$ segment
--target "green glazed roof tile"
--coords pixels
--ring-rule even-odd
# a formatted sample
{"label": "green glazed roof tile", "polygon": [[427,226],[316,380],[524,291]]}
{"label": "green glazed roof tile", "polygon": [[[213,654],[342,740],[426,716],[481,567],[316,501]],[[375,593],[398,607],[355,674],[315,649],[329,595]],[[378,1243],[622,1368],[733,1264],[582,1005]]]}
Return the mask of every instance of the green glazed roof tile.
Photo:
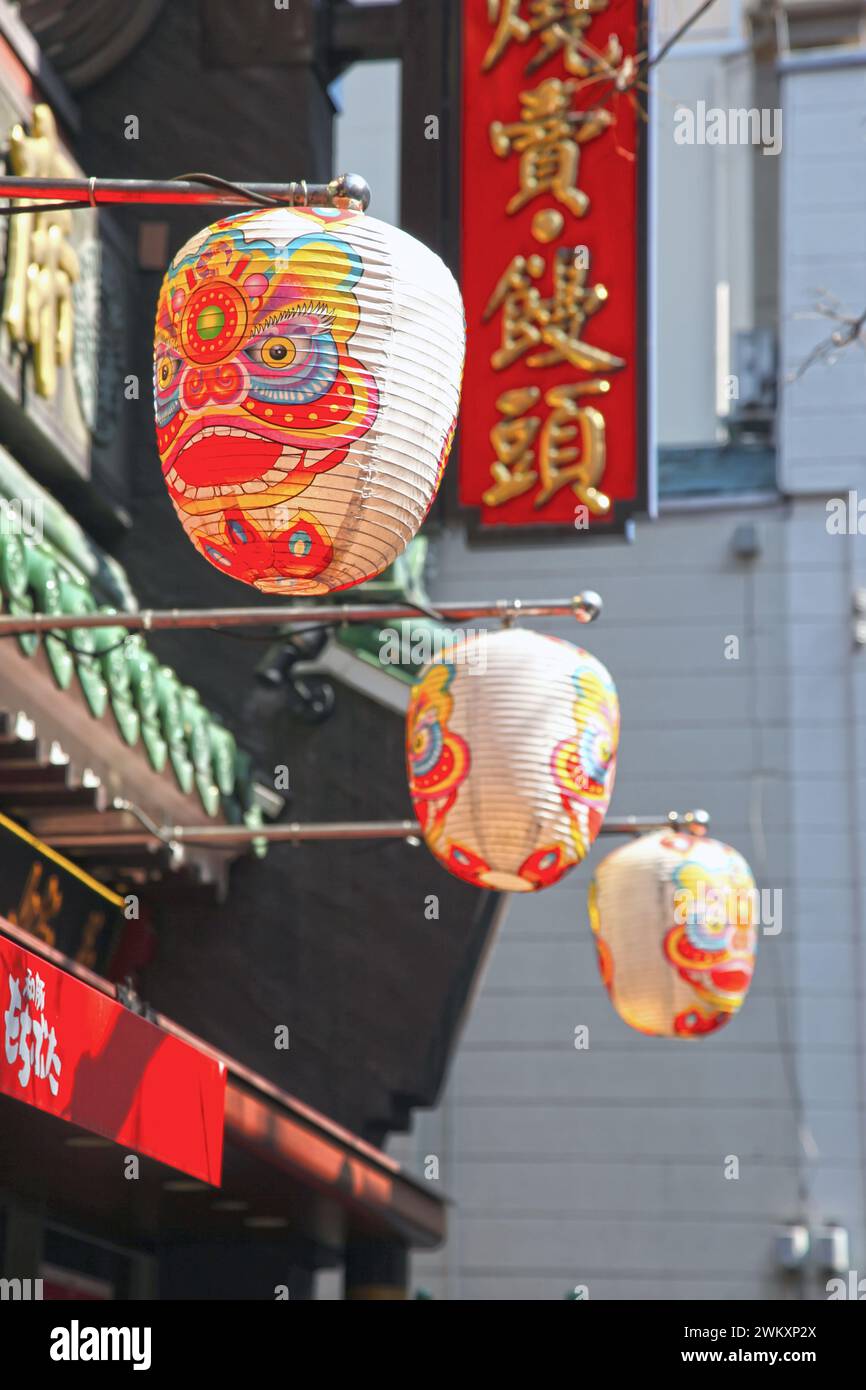
{"label": "green glazed roof tile", "polygon": [[[250,759],[241,755],[233,734],[214,718],[193,686],[183,686],[175,672],[159,663],[141,634],[129,635],[120,625],[103,629],[75,629],[62,636],[49,633],[44,637],[46,651],[56,684],[67,690],[76,675],[94,719],[113,718],[124,741],[133,747],[140,739],[151,767],[161,772],[169,761],[177,783],[187,795],[196,790],[208,816],[216,816],[222,808],[228,819],[239,820],[252,803],[252,769]],[[119,607],[133,610],[138,606],[122,567],[98,548],[73,518],[0,447],[0,499],[13,499],[28,504],[28,532],[0,531],[0,606],[22,617],[37,611],[50,613],[115,612]],[[41,644],[39,634],[21,634],[17,639],[21,650],[31,657]]]}

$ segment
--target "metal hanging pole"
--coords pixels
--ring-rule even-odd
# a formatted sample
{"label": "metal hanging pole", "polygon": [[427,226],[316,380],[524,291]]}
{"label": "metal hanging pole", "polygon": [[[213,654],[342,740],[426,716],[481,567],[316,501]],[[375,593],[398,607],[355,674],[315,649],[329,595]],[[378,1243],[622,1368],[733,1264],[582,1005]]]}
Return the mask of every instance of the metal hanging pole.
{"label": "metal hanging pole", "polygon": [[218,179],[197,181],[194,176],[178,180],[103,179],[99,178],[56,179],[15,176],[0,177],[0,198],[78,203],[83,208],[109,205],[148,204],[260,206],[274,201],[292,206],[348,207],[365,211],[369,205],[371,196],[369,185],[360,175],[342,173],[326,184],[297,181],[286,183],[238,183]]}
{"label": "metal hanging pole", "polygon": [[681,813],[672,810],[665,817],[643,816],[630,816],[606,819],[599,833],[609,835],[639,835],[648,831],[669,828],[689,832],[698,835],[704,834],[710,822],[709,812],[702,809],[694,809]]}
{"label": "metal hanging pole", "polygon": [[186,629],[214,629],[242,626],[280,626],[288,624],[311,623],[327,626],[348,623],[377,623],[383,620],[408,619],[434,615],[444,621],[464,621],[487,618],[508,622],[520,617],[571,617],[581,623],[591,623],[602,611],[602,600],[595,591],[587,590],[573,597],[551,600],[506,600],[438,603],[429,615],[412,604],[334,604],[279,606],[262,606],[251,608],[146,610],[110,613],[50,614],[0,614],[0,636],[33,633],[122,627],[129,632]]}
{"label": "metal hanging pole", "polygon": [[[158,826],[132,802],[117,797],[112,808],[135,816],[148,836],[176,850],[186,845],[215,849],[240,847],[263,841],[270,843],[299,843],[371,840],[399,840],[420,844],[423,838],[422,828],[416,820],[315,823],[286,822],[256,828],[236,825]],[[710,818],[705,810],[694,810],[681,813],[674,811],[659,816],[630,816],[606,819],[598,833],[603,836],[637,835],[653,830],[669,828],[700,835],[706,832]],[[81,849],[119,845],[140,837],[141,830],[66,832],[51,837],[51,844],[58,848]]]}
{"label": "metal hanging pole", "polygon": [[[258,829],[226,825],[164,827],[164,839],[178,843],[197,841],[211,841],[215,847],[221,844],[247,844],[263,838],[272,843],[289,842],[343,841],[369,839],[385,839],[422,840],[423,833],[419,822],[412,820],[385,822],[279,823]],[[657,816],[630,816],[605,820],[598,834],[610,836],[638,835],[653,830],[670,828],[702,833],[709,823],[709,814],[701,809],[683,813],[673,812]]]}

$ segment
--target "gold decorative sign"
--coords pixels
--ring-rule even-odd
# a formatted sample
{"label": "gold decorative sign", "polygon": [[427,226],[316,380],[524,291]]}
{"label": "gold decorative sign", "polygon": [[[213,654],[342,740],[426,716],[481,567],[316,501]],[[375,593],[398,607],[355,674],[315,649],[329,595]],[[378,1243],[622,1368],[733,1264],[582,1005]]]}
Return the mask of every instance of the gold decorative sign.
{"label": "gold decorative sign", "polygon": [[634,0],[463,0],[463,167],[461,264],[469,333],[464,395],[473,405],[461,420],[460,499],[484,527],[566,526],[577,531],[620,526],[644,499],[646,487],[639,386],[641,369],[639,252],[641,244],[637,113],[627,90],[620,93],[615,80],[621,65],[636,53],[641,10]]}
{"label": "gold decorative sign", "polygon": [[[57,388],[58,367],[68,364],[74,340],[72,286],[79,276],[79,261],[69,239],[72,228],[71,210],[45,211],[23,199],[16,204],[35,209],[11,216],[2,319],[14,343],[33,352],[35,389],[43,398],[53,398]],[[46,104],[34,106],[31,134],[19,124],[11,131],[9,163],[13,175],[41,178],[75,178],[79,172],[60,146],[54,114]]]}

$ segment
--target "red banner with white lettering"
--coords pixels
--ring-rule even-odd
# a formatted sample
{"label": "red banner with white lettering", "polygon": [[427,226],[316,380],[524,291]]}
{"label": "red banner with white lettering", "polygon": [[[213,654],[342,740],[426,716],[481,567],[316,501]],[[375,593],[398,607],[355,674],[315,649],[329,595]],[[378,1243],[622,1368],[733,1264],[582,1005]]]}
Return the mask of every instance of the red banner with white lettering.
{"label": "red banner with white lettering", "polygon": [[564,526],[584,530],[615,527],[646,501],[646,469],[643,446],[641,357],[647,352],[642,323],[641,141],[644,70],[637,0],[463,0],[463,75],[462,286],[467,311],[468,345],[460,439],[460,501],[479,510],[482,527]]}
{"label": "red banner with white lettering", "polygon": [[0,1092],[216,1186],[221,1178],[226,1079],[225,1066],[7,938],[0,936]]}

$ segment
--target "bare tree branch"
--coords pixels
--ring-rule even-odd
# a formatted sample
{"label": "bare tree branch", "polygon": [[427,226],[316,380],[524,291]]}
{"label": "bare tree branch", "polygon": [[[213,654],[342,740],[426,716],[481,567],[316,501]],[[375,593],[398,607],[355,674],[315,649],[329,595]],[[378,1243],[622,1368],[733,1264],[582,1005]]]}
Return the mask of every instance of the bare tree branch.
{"label": "bare tree branch", "polygon": [[822,361],[832,366],[838,354],[857,342],[866,352],[866,309],[857,316],[843,312],[838,297],[820,289],[818,299],[810,312],[798,314],[797,318],[828,318],[839,326],[827,337],[819,342],[802,362],[785,379],[790,383],[799,380],[815,363]]}
{"label": "bare tree branch", "polygon": [[607,101],[614,96],[628,96],[636,113],[646,120],[647,116],[645,108],[633,94],[637,89],[646,93],[649,89],[645,80],[651,71],[674,47],[701,17],[715,4],[717,0],[703,0],[700,4],[665,42],[657,53],[651,57],[648,49],[634,54],[624,54],[615,35],[609,40],[607,52],[601,52],[585,41],[581,41],[578,47],[593,64],[593,74],[576,85],[582,88],[607,79],[608,84],[585,114],[591,115],[605,108]]}
{"label": "bare tree branch", "polygon": [[702,4],[697,8],[669,38],[658,52],[647,62],[647,70],[658,64],[691,28],[703,14],[709,10],[716,0],[705,0]]}

